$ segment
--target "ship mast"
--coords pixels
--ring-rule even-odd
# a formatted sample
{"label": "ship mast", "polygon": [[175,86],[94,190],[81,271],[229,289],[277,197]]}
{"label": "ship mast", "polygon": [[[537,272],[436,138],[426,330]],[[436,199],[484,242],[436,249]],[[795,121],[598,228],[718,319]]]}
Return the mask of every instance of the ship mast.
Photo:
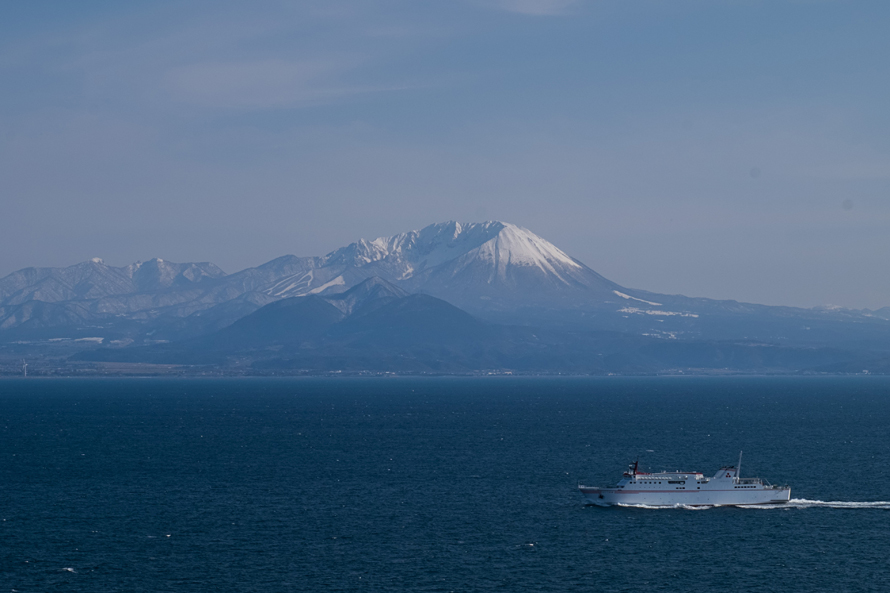
{"label": "ship mast", "polygon": [[742,457],[742,451],[740,451],[739,461],[738,462],[736,474],[736,481],[738,482],[740,479],[740,472]]}

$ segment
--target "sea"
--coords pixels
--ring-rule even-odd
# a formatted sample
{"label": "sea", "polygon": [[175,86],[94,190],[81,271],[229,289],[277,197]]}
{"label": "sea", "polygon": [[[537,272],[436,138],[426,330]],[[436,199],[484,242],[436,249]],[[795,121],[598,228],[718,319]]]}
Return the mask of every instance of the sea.
{"label": "sea", "polygon": [[[0,383],[0,592],[497,591],[748,591],[817,592],[890,591],[890,378],[863,377],[622,377],[580,378],[508,377],[472,378],[434,377],[171,379],[3,379]],[[792,503],[764,508],[649,508],[585,506],[577,485],[613,485],[636,458],[643,469],[697,470],[713,476],[721,465],[735,464],[742,450],[742,475],[791,486]]]}

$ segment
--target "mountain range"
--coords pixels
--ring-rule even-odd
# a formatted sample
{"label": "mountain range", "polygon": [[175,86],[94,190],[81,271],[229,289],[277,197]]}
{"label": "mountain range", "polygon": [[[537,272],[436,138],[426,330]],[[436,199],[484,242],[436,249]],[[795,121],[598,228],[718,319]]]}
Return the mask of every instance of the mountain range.
{"label": "mountain range", "polygon": [[[156,259],[116,268],[96,259],[64,268],[26,268],[0,279],[0,345],[11,356],[65,345],[77,360],[179,361],[227,366],[245,360],[255,368],[388,369],[450,372],[493,369],[563,372],[655,371],[668,368],[727,368],[800,370],[882,365],[890,352],[890,307],[875,311],[826,308],[810,309],[768,306],[656,293],[619,286],[527,229],[501,222],[463,224],[449,221],[383,239],[361,240],[320,257],[286,256],[228,275],[212,263],[174,263]],[[740,362],[759,347],[762,351],[751,360]],[[694,357],[695,348],[710,355]]]}

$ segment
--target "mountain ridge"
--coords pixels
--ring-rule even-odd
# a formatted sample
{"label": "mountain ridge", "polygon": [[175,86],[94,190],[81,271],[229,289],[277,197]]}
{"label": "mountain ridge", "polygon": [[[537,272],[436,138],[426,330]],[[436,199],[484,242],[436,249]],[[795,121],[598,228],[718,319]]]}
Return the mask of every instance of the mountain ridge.
{"label": "mountain ridge", "polygon": [[214,333],[184,341],[131,348],[99,347],[76,354],[72,359],[80,363],[113,364],[147,363],[196,367],[243,373],[393,372],[428,373],[475,373],[489,371],[531,373],[639,373],[696,371],[791,372],[798,371],[817,372],[823,368],[850,368],[863,359],[878,370],[887,366],[882,358],[831,348],[803,348],[774,345],[705,341],[670,343],[655,338],[610,332],[572,332],[486,323],[440,299],[424,294],[395,295],[383,280],[373,278],[346,292],[365,297],[362,304],[347,314],[334,304],[342,295],[290,297],[273,302]]}
{"label": "mountain ridge", "polygon": [[656,293],[619,286],[526,228],[504,222],[464,223],[450,221],[387,237],[356,241],[322,256],[302,257],[288,255],[228,275],[212,263],[177,263],[156,259],[120,267],[108,266],[99,258],[64,268],[26,268],[0,279],[0,341],[98,338],[136,344],[185,339],[218,330],[272,302],[286,298],[315,295],[328,298],[347,316],[360,304],[355,287],[387,293],[387,298],[396,299],[411,294],[426,294],[445,301],[481,319],[500,324],[558,328],[565,330],[611,331],[668,340],[737,340],[801,345],[890,344],[890,312],[778,307]]}

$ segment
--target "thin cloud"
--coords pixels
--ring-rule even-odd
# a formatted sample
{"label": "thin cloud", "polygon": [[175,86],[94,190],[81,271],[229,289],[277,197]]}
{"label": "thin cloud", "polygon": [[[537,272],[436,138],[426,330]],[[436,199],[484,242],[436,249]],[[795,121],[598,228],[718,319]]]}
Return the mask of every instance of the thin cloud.
{"label": "thin cloud", "polygon": [[578,4],[580,0],[497,0],[496,6],[505,11],[534,16],[547,16],[562,15],[567,13],[571,7]]}
{"label": "thin cloud", "polygon": [[355,62],[344,60],[261,60],[251,61],[216,62],[192,64],[175,68],[168,72],[166,78],[167,87],[175,99],[200,105],[225,108],[269,108],[316,102],[365,91],[361,88],[340,85],[335,81],[338,77],[355,66]]}

